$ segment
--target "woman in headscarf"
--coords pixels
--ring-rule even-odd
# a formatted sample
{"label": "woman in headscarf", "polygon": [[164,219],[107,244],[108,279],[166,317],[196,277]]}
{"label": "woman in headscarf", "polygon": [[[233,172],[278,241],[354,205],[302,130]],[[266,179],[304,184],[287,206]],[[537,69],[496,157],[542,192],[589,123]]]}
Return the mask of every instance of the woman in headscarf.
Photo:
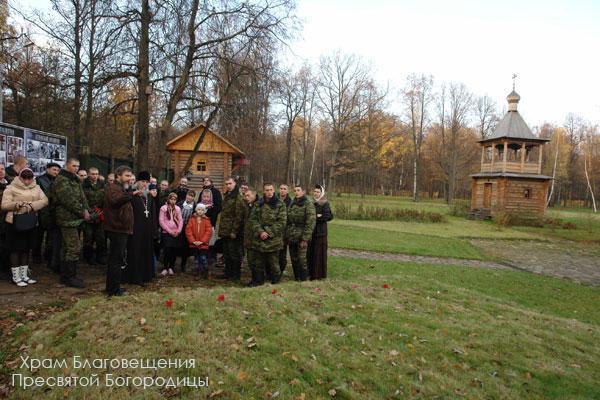
{"label": "woman in headscarf", "polygon": [[173,192],[168,196],[166,204],[162,206],[160,210],[159,221],[160,226],[163,232],[162,237],[162,241],[164,249],[164,258],[163,269],[160,275],[164,276],[174,274],[173,270],[178,252],[183,244],[180,239],[179,236],[183,228],[183,220],[180,207],[176,205],[177,199],[177,194]]}
{"label": "woman in headscarf", "polygon": [[1,209],[7,212],[6,217],[6,241],[5,246],[10,251],[9,258],[11,266],[12,278],[13,282],[19,286],[25,286],[29,285],[37,282],[29,277],[29,254],[36,241],[36,226],[26,230],[21,227],[15,226],[15,216],[28,213],[35,213],[48,205],[48,199],[41,189],[34,180],[34,175],[32,170],[28,168],[23,168],[19,174],[5,190],[2,198]]}
{"label": "woman in headscarf", "polygon": [[316,224],[313,232],[312,239],[309,243],[308,250],[307,259],[309,275],[311,280],[322,279],[327,278],[327,251],[328,247],[327,240],[327,222],[333,220],[333,215],[328,202],[325,197],[325,191],[322,185],[316,185],[313,191],[313,196],[316,215]]}

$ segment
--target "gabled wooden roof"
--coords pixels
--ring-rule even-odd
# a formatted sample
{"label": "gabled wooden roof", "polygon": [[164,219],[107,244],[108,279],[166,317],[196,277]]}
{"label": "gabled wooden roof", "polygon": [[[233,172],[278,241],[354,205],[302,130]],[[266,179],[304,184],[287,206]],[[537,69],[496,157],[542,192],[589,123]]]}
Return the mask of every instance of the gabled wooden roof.
{"label": "gabled wooden roof", "polygon": [[[217,152],[237,154],[244,156],[244,152],[226,139],[209,128],[199,151],[206,152]],[[191,128],[167,142],[167,151],[192,151],[203,130],[205,125],[203,123]]]}

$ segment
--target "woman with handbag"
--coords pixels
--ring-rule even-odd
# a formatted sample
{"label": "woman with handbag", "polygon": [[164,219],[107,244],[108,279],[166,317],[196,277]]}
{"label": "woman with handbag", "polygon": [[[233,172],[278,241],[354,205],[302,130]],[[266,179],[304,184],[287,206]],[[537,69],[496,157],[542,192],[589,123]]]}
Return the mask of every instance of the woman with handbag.
{"label": "woman with handbag", "polygon": [[10,252],[9,257],[13,282],[19,286],[26,286],[37,282],[29,277],[29,254],[34,245],[36,240],[37,212],[48,205],[48,199],[34,179],[33,171],[25,167],[5,190],[2,198],[1,209],[6,212],[6,247]]}

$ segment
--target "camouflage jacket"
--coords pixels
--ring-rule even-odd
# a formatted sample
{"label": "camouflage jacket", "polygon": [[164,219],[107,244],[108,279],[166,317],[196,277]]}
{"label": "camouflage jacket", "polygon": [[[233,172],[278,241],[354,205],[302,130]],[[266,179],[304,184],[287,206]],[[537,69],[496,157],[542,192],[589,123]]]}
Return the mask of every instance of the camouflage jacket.
{"label": "camouflage jacket", "polygon": [[67,227],[71,226],[78,220],[82,220],[84,216],[84,210],[89,209],[89,207],[78,176],[63,169],[61,170],[52,187],[52,204],[54,211],[56,225]]}
{"label": "camouflage jacket", "polygon": [[98,181],[94,185],[88,177],[82,184],[82,188],[89,206],[92,209],[97,208],[103,208],[104,199],[104,195],[106,188],[105,183]]}
{"label": "camouflage jacket", "polygon": [[253,241],[253,236],[251,224],[249,222],[250,218],[256,211],[258,207],[258,201],[256,201],[251,204],[246,204],[245,208],[244,223],[244,247],[247,249],[253,249],[252,243]]}
{"label": "camouflage jacket", "polygon": [[245,204],[237,186],[236,186],[234,190],[225,194],[223,201],[218,230],[218,236],[221,238],[229,237],[232,233],[236,234],[238,237],[242,235],[244,224]]}
{"label": "camouflage jacket", "polygon": [[287,222],[285,236],[285,241],[295,243],[302,241],[310,241],[316,222],[316,215],[315,208],[311,201],[309,201],[305,195],[302,198],[293,200],[287,211]]}
{"label": "camouflage jacket", "polygon": [[[283,239],[287,218],[287,213],[285,204],[274,195],[267,203],[264,198],[258,202],[256,211],[250,215],[249,221],[252,238],[252,249],[262,252],[274,252],[283,248]],[[265,232],[270,236],[265,240],[260,240],[260,233]]]}

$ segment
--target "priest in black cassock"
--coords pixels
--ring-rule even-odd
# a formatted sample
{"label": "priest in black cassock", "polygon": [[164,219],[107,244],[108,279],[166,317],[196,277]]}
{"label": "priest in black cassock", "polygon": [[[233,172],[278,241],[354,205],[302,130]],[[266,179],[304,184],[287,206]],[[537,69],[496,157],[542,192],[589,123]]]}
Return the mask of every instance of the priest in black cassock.
{"label": "priest in black cassock", "polygon": [[129,238],[127,256],[127,265],[123,272],[122,281],[143,286],[154,278],[153,253],[153,243],[155,224],[155,211],[149,199],[148,187],[150,179],[150,173],[146,171],[142,171],[138,175],[135,185],[135,189],[142,191],[142,195],[133,197],[132,202],[134,219],[133,228],[133,233]]}

